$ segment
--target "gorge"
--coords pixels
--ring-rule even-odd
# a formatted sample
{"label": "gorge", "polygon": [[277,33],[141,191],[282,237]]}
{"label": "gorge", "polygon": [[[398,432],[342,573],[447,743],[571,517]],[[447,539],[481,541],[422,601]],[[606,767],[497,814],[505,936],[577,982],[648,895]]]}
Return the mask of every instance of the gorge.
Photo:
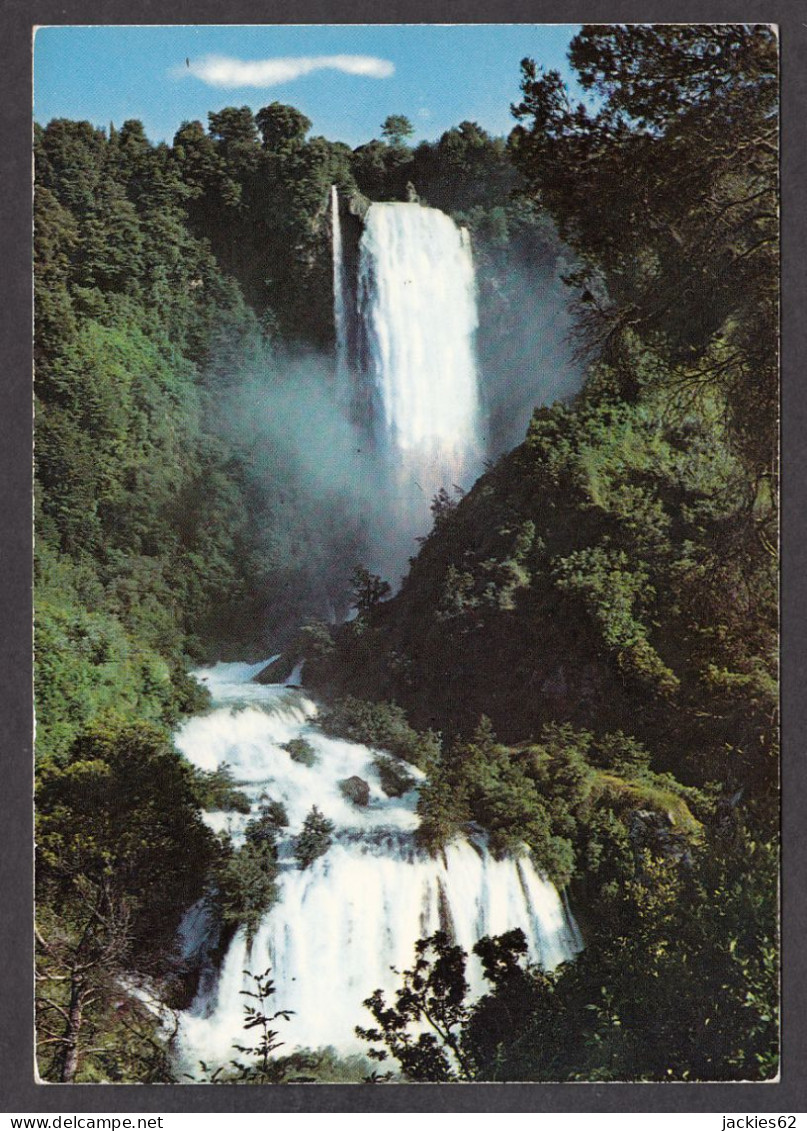
{"label": "gorge", "polygon": [[[263,918],[252,938],[242,927],[228,945],[219,970],[203,957],[216,951],[221,928],[203,902],[190,911],[181,928],[183,958],[200,967],[200,989],[181,1023],[180,1054],[186,1072],[198,1061],[223,1064],[240,1038],[249,972],[270,967],[276,987],[273,1008],[292,1012],[281,1033],[287,1049],[333,1047],[342,1055],[364,1050],[353,1028],[368,1021],[361,1004],[375,989],[393,990],[417,940],[439,929],[469,952],[480,938],[521,928],[527,940],[527,958],[548,970],[573,957],[583,944],[573,918],[552,884],[537,869],[525,844],[522,856],[493,856],[484,831],[456,838],[436,855],[416,845],[417,799],[424,772],[400,762],[399,772],[410,778],[402,796],[387,796],[377,750],[327,737],[315,730],[316,705],[302,693],[283,685],[253,682],[266,665],[221,664],[196,674],[213,696],[213,713],[186,722],[175,739],[190,763],[209,773],[224,765],[251,800],[248,814],[208,813],[210,826],[243,844],[243,829],[270,801],[282,804],[289,824],[279,832],[277,904]],[[376,445],[390,480],[380,488],[392,499],[402,539],[426,530],[429,502],[440,489],[449,492],[479,469],[483,434],[474,338],[477,322],[473,268],[468,234],[442,212],[413,203],[373,203],[367,209],[356,255],[357,279],[347,278],[336,188],[332,192],[336,373],[356,422],[367,421],[367,441]],[[324,855],[302,870],[293,854],[294,839],[313,805],[334,825],[333,842]],[[285,747],[296,738],[310,744],[312,765],[298,765]],[[352,801],[339,786],[357,780],[370,787],[366,805]],[[485,985],[478,964],[471,972],[471,993],[479,998]]]}

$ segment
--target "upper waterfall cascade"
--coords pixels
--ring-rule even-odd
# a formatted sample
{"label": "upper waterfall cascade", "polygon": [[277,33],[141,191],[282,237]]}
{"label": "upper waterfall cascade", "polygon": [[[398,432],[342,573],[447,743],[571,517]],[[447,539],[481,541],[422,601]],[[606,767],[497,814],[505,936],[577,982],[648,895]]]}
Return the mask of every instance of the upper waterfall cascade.
{"label": "upper waterfall cascade", "polygon": [[[443,928],[468,952],[480,937],[520,927],[528,938],[529,958],[549,968],[572,956],[581,946],[577,929],[554,887],[541,876],[528,856],[497,860],[489,853],[483,835],[457,839],[436,859],[415,846],[417,796],[423,773],[407,765],[413,786],[402,797],[389,797],[383,790],[375,751],[364,746],[323,736],[311,723],[317,707],[301,693],[281,685],[263,686],[249,681],[262,665],[221,664],[198,674],[212,691],[215,711],[188,721],[177,734],[177,745],[196,766],[210,771],[225,761],[251,800],[253,816],[267,796],[284,804],[290,821],[279,842],[279,903],[264,917],[250,948],[242,929],[235,933],[219,970],[212,965],[203,974],[196,1000],[182,1018],[179,1041],[181,1061],[191,1073],[199,1063],[228,1063],[235,1043],[245,1044],[242,990],[248,988],[247,970],[260,974],[269,966],[276,988],[270,1010],[294,1010],[289,1022],[277,1022],[285,1049],[331,1046],[344,1053],[366,1050],[354,1034],[354,1026],[371,1022],[363,1001],[378,987],[392,993],[399,983],[398,971],[411,966],[417,938]],[[305,871],[298,867],[291,842],[314,804],[336,825],[330,850]],[[217,930],[205,905],[197,905],[185,918],[181,934],[185,956],[204,955],[215,945]],[[216,831],[228,830],[237,844],[251,815],[211,813],[206,818]],[[317,763],[311,767],[294,761],[282,745],[295,737],[305,737],[316,750]],[[338,784],[354,775],[369,785],[369,804],[361,807],[347,798]],[[483,991],[480,972],[472,964],[468,971],[473,993]]]}
{"label": "upper waterfall cascade", "polygon": [[[355,399],[360,402],[378,448],[403,485],[414,479],[429,499],[441,487],[450,488],[480,471],[484,448],[480,432],[480,400],[474,337],[478,323],[473,262],[469,234],[441,211],[414,203],[372,203],[366,213],[359,243],[356,281],[346,280],[337,198],[334,192],[334,313],[338,342],[338,368],[346,363],[351,372]],[[356,333],[350,334],[349,316],[357,319]],[[354,309],[348,310],[347,293]]]}

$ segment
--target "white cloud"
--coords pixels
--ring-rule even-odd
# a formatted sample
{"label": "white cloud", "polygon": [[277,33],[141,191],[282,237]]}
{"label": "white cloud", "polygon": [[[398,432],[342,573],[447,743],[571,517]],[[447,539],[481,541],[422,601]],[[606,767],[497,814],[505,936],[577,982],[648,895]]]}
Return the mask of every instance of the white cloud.
{"label": "white cloud", "polygon": [[337,70],[347,74],[376,78],[390,77],[394,72],[394,66],[390,61],[376,57],[361,55],[343,55],[300,57],[278,57],[259,60],[244,60],[223,56],[209,55],[175,68],[174,75],[192,75],[211,86],[225,88],[248,87],[265,88],[292,81],[318,70],[328,69]]}

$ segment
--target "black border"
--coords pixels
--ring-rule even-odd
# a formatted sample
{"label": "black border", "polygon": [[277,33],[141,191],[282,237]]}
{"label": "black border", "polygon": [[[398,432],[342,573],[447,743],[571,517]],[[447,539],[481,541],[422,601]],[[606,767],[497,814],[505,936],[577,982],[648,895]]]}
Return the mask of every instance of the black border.
{"label": "black border", "polygon": [[[0,409],[0,610],[0,669],[3,681],[0,731],[3,796],[0,869],[0,1100],[4,1112],[373,1112],[652,1112],[803,1113],[807,1108],[807,855],[801,823],[807,808],[807,765],[802,744],[807,716],[806,547],[803,519],[807,476],[807,398],[801,374],[805,366],[805,199],[807,159],[807,3],[803,0],[503,0],[388,0],[381,10],[373,0],[297,0],[292,9],[277,0],[121,0],[0,0],[0,380],[4,381]],[[31,29],[43,24],[442,23],[721,22],[725,20],[778,24],[782,57],[783,288],[782,423],[784,466],[783,519],[783,893],[784,973],[783,1050],[780,1082],[767,1084],[685,1084],[327,1085],[217,1088],[203,1085],[36,1085],[33,1080],[31,871],[31,783],[32,741],[30,548],[31,544],[31,134]]]}

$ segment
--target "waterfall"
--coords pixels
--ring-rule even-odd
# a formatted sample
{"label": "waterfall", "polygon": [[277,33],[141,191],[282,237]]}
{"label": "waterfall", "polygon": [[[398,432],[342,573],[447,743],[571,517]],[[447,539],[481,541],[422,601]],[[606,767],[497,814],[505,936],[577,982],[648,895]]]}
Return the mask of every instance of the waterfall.
{"label": "waterfall", "polygon": [[[554,887],[538,873],[530,858],[496,860],[489,854],[483,835],[457,839],[436,859],[415,846],[417,794],[425,775],[403,762],[412,786],[401,797],[388,797],[383,788],[375,751],[361,745],[323,736],[312,724],[317,707],[300,692],[282,685],[264,686],[249,682],[261,665],[220,664],[198,675],[211,690],[215,708],[210,714],[189,720],[177,734],[177,745],[196,766],[209,771],[226,761],[256,810],[262,795],[284,803],[290,823],[279,843],[279,902],[264,918],[249,949],[243,930],[236,933],[218,970],[209,964],[202,977],[196,999],[182,1018],[179,1041],[181,1063],[191,1073],[202,1059],[209,1065],[229,1062],[234,1043],[249,1044],[243,1033],[245,970],[261,973],[270,966],[276,987],[270,1010],[294,1010],[289,1021],[276,1023],[285,1049],[330,1046],[345,1054],[367,1049],[354,1035],[354,1026],[372,1020],[361,1002],[379,987],[391,994],[401,981],[389,967],[410,968],[416,939],[443,927],[467,952],[480,937],[520,927],[527,937],[530,959],[551,968],[581,948],[577,928]],[[331,849],[306,870],[298,869],[291,842],[314,803],[336,825]],[[215,945],[216,927],[205,908],[197,905],[187,916],[181,936],[185,956],[198,956],[203,965]],[[240,843],[249,815],[212,813],[206,815],[215,831],[227,831]],[[317,752],[315,766],[294,761],[280,744],[304,736]],[[344,795],[339,783],[356,775],[369,786],[369,804],[360,807]],[[480,970],[472,963],[468,971],[473,993],[483,992]]]}
{"label": "waterfall", "polygon": [[[439,488],[468,483],[481,469],[484,447],[480,433],[480,401],[474,339],[478,321],[470,236],[441,211],[414,203],[372,203],[364,216],[353,280],[347,286],[351,311],[346,318],[343,289],[335,290],[335,318],[340,354],[346,354],[353,381],[354,418],[368,428],[376,448],[385,460],[392,483],[402,499],[418,491],[421,530],[430,500]],[[340,235],[333,259],[345,263]]]}
{"label": "waterfall", "polygon": [[[221,935],[210,907],[202,901],[187,914],[179,935],[182,953],[201,972],[196,998],[182,1017],[178,1040],[180,1065],[193,1074],[200,1059],[210,1066],[229,1063],[236,1044],[246,1044],[243,1007],[250,976],[269,969],[276,988],[269,1011],[292,1011],[289,1020],[276,1023],[285,1051],[332,1046],[343,1054],[367,1051],[353,1030],[372,1021],[362,1002],[379,987],[391,996],[401,983],[398,972],[413,965],[415,941],[442,928],[469,954],[478,938],[520,928],[527,938],[529,959],[549,969],[578,952],[582,942],[569,910],[529,856],[496,860],[482,832],[456,839],[434,858],[417,846],[417,800],[424,773],[401,762],[404,795],[389,797],[377,750],[325,736],[315,728],[316,705],[296,688],[299,670],[282,686],[251,683],[262,665],[219,664],[196,675],[211,691],[215,710],[186,722],[176,736],[177,746],[195,766],[210,772],[225,762],[250,801],[250,814],[216,812],[205,814],[211,828],[243,844],[246,825],[268,799],[282,803],[289,821],[278,837],[278,902],[263,918],[250,945],[239,929],[220,956]],[[480,469],[483,450],[474,337],[477,325],[474,273],[469,237],[445,213],[413,203],[370,204],[362,224],[354,214],[342,216],[336,188],[331,193],[336,376],[339,399],[371,448],[379,473],[378,489],[396,529],[384,534],[393,560],[403,558],[394,537],[409,538],[427,528],[429,501],[440,488],[465,483]],[[294,855],[294,839],[314,805],[335,825],[329,851],[301,871]],[[314,765],[295,760],[283,745],[303,737],[314,750]],[[473,995],[486,989],[479,965],[472,957],[467,972]]]}
{"label": "waterfall", "polygon": [[332,256],[334,304],[334,322],[337,346],[336,361],[336,376],[337,388],[340,398],[344,399],[348,368],[347,361],[347,341],[345,287],[344,274],[345,268],[337,187],[333,185],[331,190]]}

